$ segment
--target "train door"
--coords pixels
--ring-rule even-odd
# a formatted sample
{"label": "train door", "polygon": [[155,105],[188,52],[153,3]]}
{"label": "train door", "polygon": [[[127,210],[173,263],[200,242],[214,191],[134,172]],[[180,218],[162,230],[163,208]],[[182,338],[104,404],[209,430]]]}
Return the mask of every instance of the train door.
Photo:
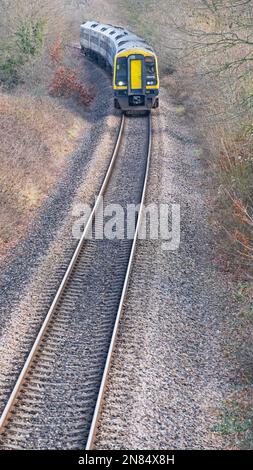
{"label": "train door", "polygon": [[130,62],[130,67],[131,87],[131,91],[141,90],[142,88],[142,60],[140,59],[131,59]]}
{"label": "train door", "polygon": [[143,56],[139,55],[131,55],[128,60],[129,60],[128,66],[129,74],[128,87],[128,91],[130,98],[129,105],[142,105],[144,98],[144,70],[145,72],[144,65]]}

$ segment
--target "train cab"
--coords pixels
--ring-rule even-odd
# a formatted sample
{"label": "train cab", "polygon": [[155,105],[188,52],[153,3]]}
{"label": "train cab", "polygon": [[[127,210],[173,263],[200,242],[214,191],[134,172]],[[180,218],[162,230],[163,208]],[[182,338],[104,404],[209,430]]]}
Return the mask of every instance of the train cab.
{"label": "train cab", "polygon": [[129,50],[118,54],[115,57],[114,72],[114,99],[115,107],[119,109],[134,111],[135,109],[142,110],[148,110],[152,108],[157,108],[159,104],[159,100],[158,96],[159,92],[159,84],[157,59],[154,53],[150,53],[143,50]]}

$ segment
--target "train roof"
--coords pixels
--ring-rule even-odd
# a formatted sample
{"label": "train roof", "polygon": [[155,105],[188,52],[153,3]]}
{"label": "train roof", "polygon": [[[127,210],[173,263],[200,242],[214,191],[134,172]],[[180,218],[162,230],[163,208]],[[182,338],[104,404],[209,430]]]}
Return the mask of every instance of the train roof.
{"label": "train roof", "polygon": [[87,21],[81,25],[81,28],[87,29],[101,34],[109,38],[114,43],[116,47],[117,53],[133,49],[141,49],[145,51],[154,53],[153,48],[148,45],[146,41],[132,32],[127,30],[122,27],[109,24],[105,24],[94,21]]}

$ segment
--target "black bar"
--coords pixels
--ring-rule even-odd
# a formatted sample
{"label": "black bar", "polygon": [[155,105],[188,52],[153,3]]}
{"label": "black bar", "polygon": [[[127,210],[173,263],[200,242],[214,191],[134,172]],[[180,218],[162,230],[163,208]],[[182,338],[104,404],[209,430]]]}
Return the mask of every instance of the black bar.
{"label": "black bar", "polygon": [[83,451],[50,451],[46,450],[38,451],[14,451],[16,450],[6,451],[0,451],[0,468],[8,468],[3,465],[7,465],[16,464],[33,464],[37,466],[51,464],[67,466],[67,468],[80,468],[97,466],[104,469],[109,468],[109,469],[118,467],[127,468],[127,466],[139,466],[147,465],[151,468],[156,466],[163,467],[168,467],[193,468],[205,465],[229,465],[232,467],[236,466],[242,468],[244,461],[250,462],[252,456],[249,451],[231,451],[179,450],[155,451],[157,450],[133,451],[93,451],[89,452]]}

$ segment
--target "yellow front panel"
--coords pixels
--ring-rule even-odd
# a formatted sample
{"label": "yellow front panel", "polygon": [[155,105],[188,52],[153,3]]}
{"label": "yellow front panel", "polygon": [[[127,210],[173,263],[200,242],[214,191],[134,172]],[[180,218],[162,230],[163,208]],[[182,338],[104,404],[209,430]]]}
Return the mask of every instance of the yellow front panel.
{"label": "yellow front panel", "polygon": [[129,55],[137,54],[141,54],[145,57],[154,57],[155,59],[156,64],[156,68],[157,84],[153,86],[148,86],[145,88],[150,89],[159,89],[159,83],[158,66],[157,59],[155,55],[139,49],[132,49],[116,54],[118,55],[115,55],[114,77],[114,89],[117,90],[123,90],[127,89],[127,86],[117,86],[116,83],[116,66],[117,58],[120,57],[129,57]]}
{"label": "yellow front panel", "polygon": [[131,89],[141,89],[142,87],[142,61],[140,60],[132,60],[130,61],[131,67]]}

